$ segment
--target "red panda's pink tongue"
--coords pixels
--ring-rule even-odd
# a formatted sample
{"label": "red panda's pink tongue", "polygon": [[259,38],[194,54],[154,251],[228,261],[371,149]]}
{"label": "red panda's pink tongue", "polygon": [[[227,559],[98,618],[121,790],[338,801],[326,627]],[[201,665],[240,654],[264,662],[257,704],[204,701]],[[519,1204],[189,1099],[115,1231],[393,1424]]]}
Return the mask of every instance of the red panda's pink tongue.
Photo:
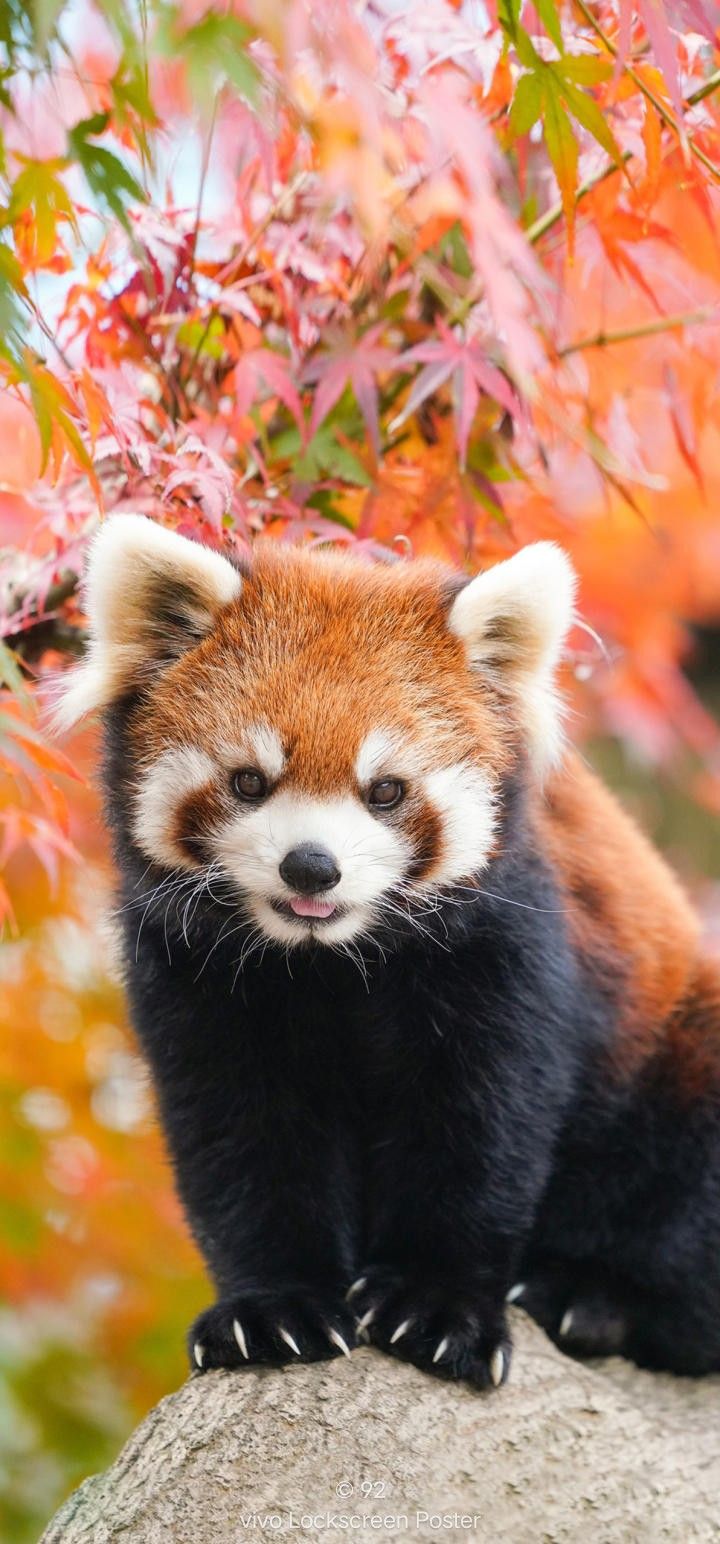
{"label": "red panda's pink tongue", "polygon": [[336,909],[335,904],[312,897],[292,897],[289,902],[290,907],[296,915],[303,917],[312,917],[326,919],[330,917]]}

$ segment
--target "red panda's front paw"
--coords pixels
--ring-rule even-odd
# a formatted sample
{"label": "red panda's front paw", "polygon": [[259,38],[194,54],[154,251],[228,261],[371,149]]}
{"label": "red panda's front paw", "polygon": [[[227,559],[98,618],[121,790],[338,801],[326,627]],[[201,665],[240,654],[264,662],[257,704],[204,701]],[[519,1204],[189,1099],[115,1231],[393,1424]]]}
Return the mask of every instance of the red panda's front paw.
{"label": "red panda's front paw", "polygon": [[387,1267],[372,1266],[350,1287],[347,1297],[356,1317],[356,1335],[385,1351],[440,1377],[466,1380],[480,1389],[497,1388],[507,1380],[513,1350],[502,1304],[481,1291],[408,1276]]}
{"label": "red panda's front paw", "polygon": [[192,1370],[203,1372],[216,1368],[240,1368],[255,1364],[278,1365],[300,1361],[318,1361],[349,1354],[356,1342],[353,1314],[338,1294],[325,1293],[309,1288],[283,1291],[250,1289],[235,1296],[221,1299],[198,1317],[189,1334],[188,1343]]}

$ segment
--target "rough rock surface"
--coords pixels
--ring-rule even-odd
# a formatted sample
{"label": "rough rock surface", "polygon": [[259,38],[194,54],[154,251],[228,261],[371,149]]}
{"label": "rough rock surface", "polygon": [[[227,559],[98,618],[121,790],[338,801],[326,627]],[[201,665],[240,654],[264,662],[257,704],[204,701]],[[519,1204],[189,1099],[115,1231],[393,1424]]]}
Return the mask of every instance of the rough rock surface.
{"label": "rough rock surface", "polygon": [[619,1359],[585,1366],[562,1357],[526,1316],[515,1313],[515,1357],[510,1385],[490,1397],[438,1381],[367,1348],[333,1362],[271,1371],[217,1372],[194,1378],[149,1413],[109,1472],[90,1479],[69,1499],[44,1534],[41,1544],[230,1544],[252,1534],[434,1536],[463,1533],[488,1544],[566,1544],[656,1544],[668,1540],[686,1544],[720,1540],[720,1377],[697,1382],[641,1372]]}

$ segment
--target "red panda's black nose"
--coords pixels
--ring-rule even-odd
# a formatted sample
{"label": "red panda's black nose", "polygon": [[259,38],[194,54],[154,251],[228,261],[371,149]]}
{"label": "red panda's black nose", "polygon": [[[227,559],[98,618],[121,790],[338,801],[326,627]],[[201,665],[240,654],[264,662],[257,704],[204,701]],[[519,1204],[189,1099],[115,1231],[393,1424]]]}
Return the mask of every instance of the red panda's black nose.
{"label": "red panda's black nose", "polygon": [[330,851],[307,843],[298,846],[288,852],[278,867],[281,877],[293,892],[304,895],[311,895],[336,886],[342,876]]}

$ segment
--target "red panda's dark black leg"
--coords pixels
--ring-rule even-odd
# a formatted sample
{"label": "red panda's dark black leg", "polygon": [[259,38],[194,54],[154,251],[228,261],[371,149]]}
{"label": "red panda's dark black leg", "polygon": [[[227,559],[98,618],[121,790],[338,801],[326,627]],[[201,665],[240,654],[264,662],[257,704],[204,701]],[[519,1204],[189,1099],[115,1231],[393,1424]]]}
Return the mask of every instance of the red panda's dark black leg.
{"label": "red panda's dark black leg", "polygon": [[644,1301],[640,1298],[625,1344],[624,1354],[640,1366],[653,1370],[663,1370],[694,1377],[720,1372],[720,1334],[717,1329],[720,1303],[717,1299],[710,1315],[700,1293],[662,1296],[649,1296]]}
{"label": "red panda's dark black leg", "polygon": [[518,1307],[526,1311],[565,1353],[582,1359],[622,1355],[643,1367],[694,1376],[720,1371],[720,1339],[718,1335],[716,1302],[714,1314],[700,1286],[683,1293],[662,1293],[640,1288],[614,1275],[600,1261],[548,1263],[535,1270],[531,1269],[511,1297]]}
{"label": "red panda's dark black leg", "polygon": [[352,1171],[350,1108],[336,1073],[336,1030],[324,1021],[322,1005],[310,1001],[299,961],[292,977],[279,950],[261,972],[249,973],[232,992],[236,944],[217,947],[200,975],[199,969],[218,933],[216,920],[201,952],[190,954],[182,938],[173,935],[148,917],[138,943],[134,935],[126,973],[136,1027],[154,1074],[178,1188],[189,1222],[215,1282],[219,1299],[197,1319],[188,1336],[191,1365],[197,1370],[322,1359],[347,1353],[355,1342],[354,1317],[343,1296],[357,1263],[356,1178]]}
{"label": "red panda's dark black leg", "polygon": [[[443,952],[417,966],[411,957],[388,969],[387,987],[377,1003],[377,1041],[368,1033],[366,1063],[368,1082],[368,1249],[351,1296],[361,1333],[386,1351],[444,1377],[466,1378],[482,1388],[505,1381],[511,1349],[504,1304],[551,1168],[553,1147],[570,1093],[573,1074],[570,980],[573,974],[560,942],[549,965],[535,933],[542,925],[519,909],[497,923],[504,933],[501,947]],[[495,920],[486,914],[486,930],[491,936]],[[514,932],[514,951],[507,948],[508,934]]]}
{"label": "red panda's dark black leg", "polygon": [[566,1354],[585,1358],[625,1354],[629,1335],[636,1311],[635,1296],[597,1263],[557,1260],[523,1269],[522,1278],[512,1287],[508,1300],[530,1315]]}
{"label": "red panda's dark black leg", "polygon": [[254,1364],[277,1365],[298,1360],[315,1361],[349,1354],[356,1341],[353,1317],[338,1292],[304,1282],[296,1287],[286,1283],[280,1288],[267,1288],[246,1284],[235,1293],[221,1298],[197,1318],[188,1335],[189,1358],[194,1370],[203,1372],[220,1367],[240,1368]]}
{"label": "red panda's dark black leg", "polygon": [[694,1376],[720,1370],[720,1107],[718,1069],[718,1000],[709,995],[689,999],[663,1036],[658,1035],[656,1052],[630,1081],[600,1078],[596,1066],[576,1107],[512,1295],[550,1334],[561,1349],[586,1357],[620,1353],[642,1366]]}

